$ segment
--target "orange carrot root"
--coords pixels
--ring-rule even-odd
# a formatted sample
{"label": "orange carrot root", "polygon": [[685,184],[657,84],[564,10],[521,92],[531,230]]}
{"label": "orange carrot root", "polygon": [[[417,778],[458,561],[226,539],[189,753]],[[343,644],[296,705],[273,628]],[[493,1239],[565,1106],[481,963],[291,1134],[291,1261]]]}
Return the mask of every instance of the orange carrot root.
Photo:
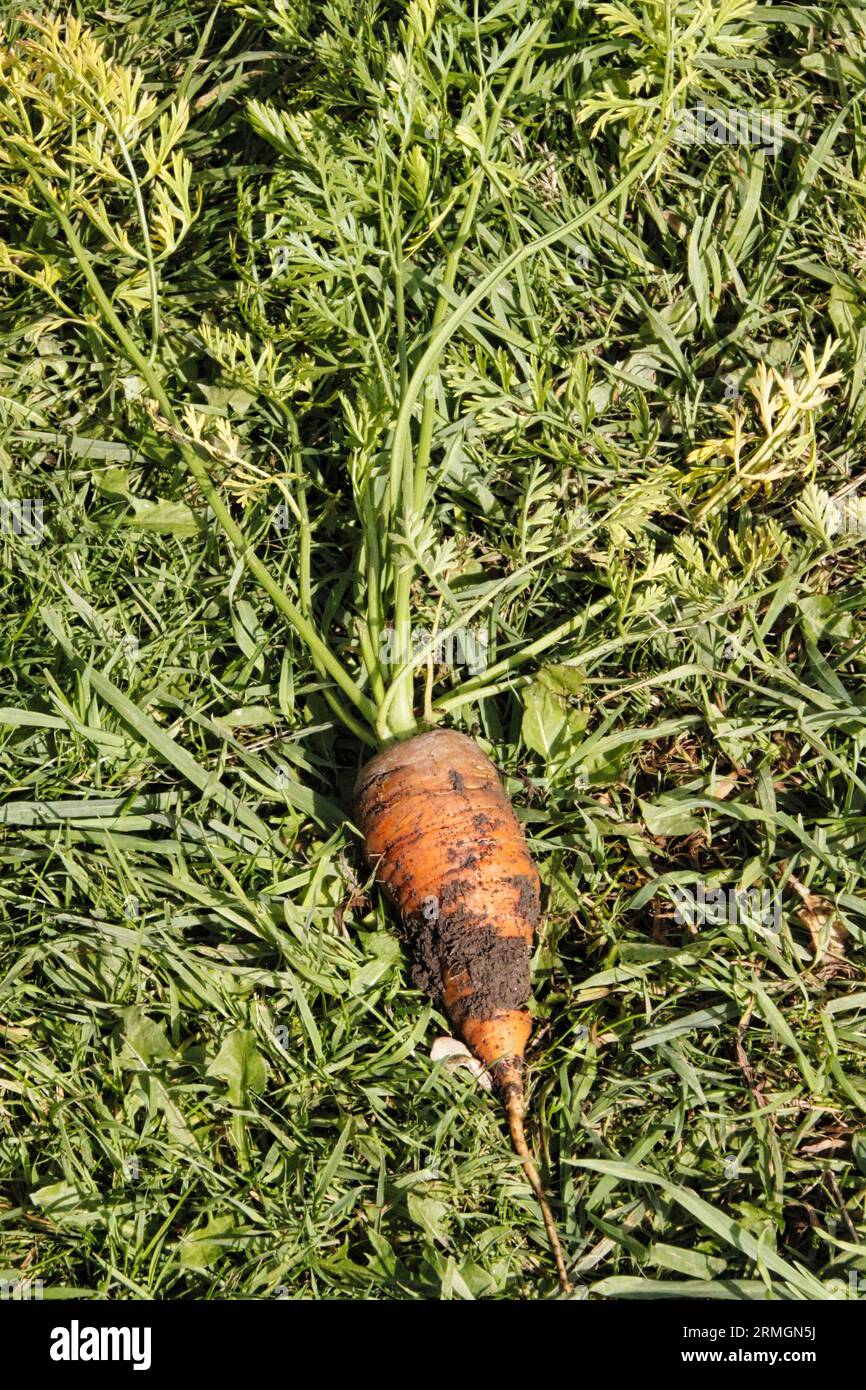
{"label": "orange carrot root", "polygon": [[530,991],[530,961],[534,932],[540,913],[540,881],[522,830],[492,762],[471,739],[453,730],[435,730],[385,749],[362,769],[356,787],[357,819],[376,878],[399,910],[404,931],[414,954],[414,981],[445,1009],[456,1032],[492,1074],[505,1103],[513,1145],[539,1203],[563,1290],[571,1289],[550,1207],[524,1134],[524,1055],[532,1024],[526,1006]]}
{"label": "orange carrot root", "polygon": [[503,1096],[514,1151],[521,1160],[523,1168],[540,1208],[561,1287],[565,1294],[571,1294],[573,1290],[567,1271],[554,1218],[535,1162],[526,1140],[524,1128],[525,1098],[523,1087],[510,1084]]}

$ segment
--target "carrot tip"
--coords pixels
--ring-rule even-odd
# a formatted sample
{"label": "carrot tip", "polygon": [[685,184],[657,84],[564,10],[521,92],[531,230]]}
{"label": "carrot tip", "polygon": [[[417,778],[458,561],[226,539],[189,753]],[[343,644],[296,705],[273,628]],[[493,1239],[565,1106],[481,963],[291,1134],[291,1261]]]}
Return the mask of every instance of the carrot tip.
{"label": "carrot tip", "polygon": [[573,1294],[573,1287],[568,1274],[554,1218],[536,1165],[526,1140],[524,1127],[525,1093],[521,1075],[520,1081],[510,1081],[503,1089],[503,1096],[512,1142],[540,1208],[562,1291],[567,1295]]}

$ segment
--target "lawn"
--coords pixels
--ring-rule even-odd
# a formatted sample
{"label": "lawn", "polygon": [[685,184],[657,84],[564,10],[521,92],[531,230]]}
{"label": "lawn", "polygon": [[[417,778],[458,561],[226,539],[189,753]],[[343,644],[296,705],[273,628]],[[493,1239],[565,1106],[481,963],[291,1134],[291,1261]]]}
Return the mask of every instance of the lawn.
{"label": "lawn", "polygon": [[824,1299],[857,1296],[866,1278],[866,734],[866,442],[866,10],[852,3],[755,5],[749,0],[328,0],[120,0],[108,10],[84,0],[66,10],[0,4],[0,615],[0,1280],[101,1299],[555,1299],[558,1291],[541,1217],[496,1100],[468,1068],[430,1059],[449,1022],[413,983],[406,945],[365,861],[351,803],[356,773],[378,743],[437,723],[469,732],[496,762],[542,873],[544,910],[534,956],[528,1123],[578,1298]]}

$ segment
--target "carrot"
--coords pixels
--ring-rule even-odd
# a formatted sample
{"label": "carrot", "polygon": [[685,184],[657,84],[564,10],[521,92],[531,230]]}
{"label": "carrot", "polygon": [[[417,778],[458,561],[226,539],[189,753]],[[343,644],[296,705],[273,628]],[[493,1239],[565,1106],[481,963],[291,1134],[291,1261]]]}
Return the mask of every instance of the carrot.
{"label": "carrot", "polygon": [[378,881],[398,910],[414,956],[414,981],[443,1006],[457,1034],[488,1069],[503,1099],[513,1145],[540,1205],[561,1285],[567,1293],[571,1288],[552,1214],[525,1136],[525,1049],[532,1028],[526,1004],[530,993],[530,961],[534,932],[540,916],[540,881],[523,834],[492,762],[468,736],[443,728],[391,745],[364,765],[355,788],[357,822],[365,838],[365,850]]}

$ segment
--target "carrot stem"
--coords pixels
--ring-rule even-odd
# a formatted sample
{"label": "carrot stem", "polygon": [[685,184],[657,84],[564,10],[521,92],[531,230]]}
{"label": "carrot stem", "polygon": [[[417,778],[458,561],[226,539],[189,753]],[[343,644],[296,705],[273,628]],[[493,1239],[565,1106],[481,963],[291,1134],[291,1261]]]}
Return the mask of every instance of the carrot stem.
{"label": "carrot stem", "polygon": [[520,1159],[527,1178],[532,1188],[540,1208],[563,1293],[572,1294],[573,1287],[569,1278],[554,1218],[534,1159],[527,1142],[524,1129],[525,1095],[522,1085],[512,1081],[505,1089],[504,1101],[514,1151]]}
{"label": "carrot stem", "polygon": [[[331,695],[328,702],[349,728],[367,744],[375,743],[366,728],[375,726],[376,708],[320,636],[312,621],[292,601],[255,552],[210,479],[206,468],[190,446],[180,441],[180,450],[189,470],[238,556],[278,609],[288,620],[308,649],[317,667],[337,685],[359,712],[365,723],[360,722]],[[71,222],[49,187],[37,172],[31,168],[30,177],[63,230],[74,257],[105,321],[114,333],[117,347],[140,374],[169,422],[177,427],[178,418],[154,369],[120,319],[91,264],[90,259]]]}

